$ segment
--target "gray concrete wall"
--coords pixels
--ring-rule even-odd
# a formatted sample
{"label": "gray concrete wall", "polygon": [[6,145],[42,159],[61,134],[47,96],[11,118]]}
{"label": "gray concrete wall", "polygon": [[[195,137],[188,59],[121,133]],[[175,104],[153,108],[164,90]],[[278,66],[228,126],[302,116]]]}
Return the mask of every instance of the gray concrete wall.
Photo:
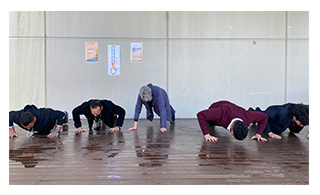
{"label": "gray concrete wall", "polygon": [[35,104],[41,107],[45,106],[46,92],[46,86],[45,79],[46,75],[45,68],[45,29],[44,12],[9,12],[9,36],[10,34],[9,44],[9,109],[20,109],[27,104]]}
{"label": "gray concrete wall", "polygon": [[[264,108],[273,104],[282,104],[288,102],[298,102],[309,103],[309,34],[309,12],[10,12],[10,109],[19,108],[28,103],[65,110],[70,113],[73,108],[84,101],[93,98],[109,99],[125,108],[127,112],[127,118],[132,118],[139,87],[150,82],[167,90],[171,102],[176,111],[176,118],[195,118],[197,112],[208,107],[212,102],[224,99],[232,101],[244,107],[257,106]],[[109,76],[107,72],[107,45],[121,45],[121,76]],[[85,42],[99,42],[99,63],[85,63]],[[134,42],[142,42],[144,46],[144,62],[140,64],[130,63],[130,45]],[[141,117],[146,117],[143,110]]]}

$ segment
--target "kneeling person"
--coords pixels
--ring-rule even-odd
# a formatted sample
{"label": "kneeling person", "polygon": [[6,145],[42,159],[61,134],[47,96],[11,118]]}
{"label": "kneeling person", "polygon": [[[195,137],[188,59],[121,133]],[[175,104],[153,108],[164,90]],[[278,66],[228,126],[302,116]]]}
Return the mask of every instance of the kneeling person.
{"label": "kneeling person", "polygon": [[242,140],[245,139],[248,133],[248,127],[250,123],[254,122],[258,123],[258,129],[255,136],[250,139],[254,140],[263,141],[268,141],[261,136],[264,129],[268,121],[268,117],[266,114],[253,111],[246,111],[245,109],[227,101],[220,101],[212,104],[208,109],[201,111],[197,114],[198,121],[206,141],[214,142],[219,140],[218,138],[210,135],[208,128],[207,123],[212,123],[210,124],[221,126],[225,128],[230,131],[233,136],[238,140]]}
{"label": "kneeling person", "polygon": [[144,105],[146,109],[147,113],[146,112],[147,118],[148,120],[152,121],[154,117],[154,115],[153,110],[160,118],[161,122],[161,126],[160,131],[162,132],[166,132],[167,130],[167,126],[166,121],[168,121],[172,124],[174,123],[175,119],[175,111],[171,105],[170,104],[169,100],[168,95],[165,90],[157,86],[150,83],[146,86],[142,86],[140,89],[135,108],[134,119],[134,125],[133,127],[128,129],[130,131],[137,130],[138,121],[140,113],[141,113],[142,105]]}
{"label": "kneeling person", "polygon": [[[40,134],[46,134],[48,138],[53,138],[58,136],[60,131],[63,124],[68,122],[68,113],[65,111],[54,110],[50,108],[38,108],[34,105],[26,105],[23,110],[15,111],[9,111],[9,138],[19,137],[14,128],[14,123],[23,129],[29,131],[28,135],[32,136],[33,133]],[[56,124],[56,129],[52,132],[51,131]]]}
{"label": "kneeling person", "polygon": [[123,123],[125,116],[125,110],[119,106],[114,104],[113,102],[106,100],[98,100],[94,99],[85,102],[73,109],[72,113],[74,122],[74,126],[78,129],[76,131],[77,135],[79,133],[86,132],[86,130],[82,128],[82,125],[80,119],[80,115],[84,114],[87,119],[89,127],[89,130],[92,130],[93,123],[95,123],[96,128],[94,129],[100,129],[101,127],[101,121],[110,128],[109,131],[111,132],[115,132],[120,130],[123,124]]}

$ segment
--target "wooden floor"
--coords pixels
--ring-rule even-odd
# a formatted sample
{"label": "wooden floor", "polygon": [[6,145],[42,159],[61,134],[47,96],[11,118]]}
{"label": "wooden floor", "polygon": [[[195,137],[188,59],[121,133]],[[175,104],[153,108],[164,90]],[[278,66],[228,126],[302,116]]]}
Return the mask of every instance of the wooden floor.
{"label": "wooden floor", "polygon": [[[139,120],[138,131],[132,132],[126,130],[133,125],[133,120],[126,120],[121,132],[110,133],[106,130],[88,132],[77,136],[71,119],[59,137],[51,140],[42,135],[27,139],[25,131],[16,127],[20,138],[10,139],[9,154],[9,174],[10,184],[33,184],[44,185],[58,184],[62,185],[73,184],[176,184],[299,184],[309,184],[309,142],[306,135],[309,130],[307,126],[300,134],[293,135],[284,131],[282,140],[272,140],[268,138],[268,142],[263,143],[249,140],[256,130],[256,126],[251,126],[249,136],[243,141],[238,141],[226,130],[220,127],[215,129],[215,136],[219,137],[219,141],[215,143],[204,142],[197,120],[177,120],[173,126],[168,125],[168,133],[159,133],[160,121],[156,120],[152,122],[145,120]],[[86,129],[86,122],[82,121]]]}

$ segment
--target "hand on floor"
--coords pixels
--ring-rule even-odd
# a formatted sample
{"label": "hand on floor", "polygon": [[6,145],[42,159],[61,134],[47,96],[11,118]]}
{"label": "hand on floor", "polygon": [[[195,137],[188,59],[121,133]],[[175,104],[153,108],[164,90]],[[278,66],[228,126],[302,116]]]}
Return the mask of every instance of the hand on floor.
{"label": "hand on floor", "polygon": [[271,132],[267,134],[269,135],[268,136],[273,139],[282,139],[282,137],[278,135]]}
{"label": "hand on floor", "polygon": [[49,134],[46,136],[49,138],[54,138],[59,136],[59,133],[55,132],[53,132]]}
{"label": "hand on floor", "polygon": [[265,142],[268,140],[264,138],[260,135],[258,134],[257,134],[251,138],[251,140],[255,140]]}
{"label": "hand on floor", "polygon": [[216,142],[220,139],[219,138],[209,135],[211,134],[207,134],[204,136],[206,141],[212,142]]}
{"label": "hand on floor", "polygon": [[162,132],[166,132],[168,130],[165,128],[161,128],[160,131]]}
{"label": "hand on floor", "polygon": [[80,127],[76,129],[78,130],[75,131],[76,134],[81,134],[82,132],[86,132],[88,131]]}
{"label": "hand on floor", "polygon": [[110,128],[109,131],[112,132],[116,132],[120,130],[118,127],[113,127],[115,128]]}

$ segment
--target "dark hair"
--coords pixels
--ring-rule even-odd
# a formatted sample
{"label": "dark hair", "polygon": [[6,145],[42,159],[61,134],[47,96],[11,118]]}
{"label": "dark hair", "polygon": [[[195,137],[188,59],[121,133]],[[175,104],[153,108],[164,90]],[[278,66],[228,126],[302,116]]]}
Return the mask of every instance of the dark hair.
{"label": "dark hair", "polygon": [[245,139],[248,133],[248,128],[245,124],[244,122],[238,120],[234,122],[233,129],[234,136],[237,140],[241,140]]}
{"label": "dark hair", "polygon": [[23,112],[20,118],[20,123],[24,126],[28,126],[32,121],[33,123],[34,117],[34,116],[31,112],[27,111],[28,112]]}
{"label": "dark hair", "polygon": [[94,109],[98,107],[101,107],[102,106],[100,101],[98,100],[91,100],[90,102],[90,106],[93,110]]}
{"label": "dark hair", "polygon": [[298,104],[294,104],[296,105],[292,106],[290,111],[291,113],[291,117],[295,116],[297,120],[301,122],[304,126],[309,124],[309,107],[308,105]]}

